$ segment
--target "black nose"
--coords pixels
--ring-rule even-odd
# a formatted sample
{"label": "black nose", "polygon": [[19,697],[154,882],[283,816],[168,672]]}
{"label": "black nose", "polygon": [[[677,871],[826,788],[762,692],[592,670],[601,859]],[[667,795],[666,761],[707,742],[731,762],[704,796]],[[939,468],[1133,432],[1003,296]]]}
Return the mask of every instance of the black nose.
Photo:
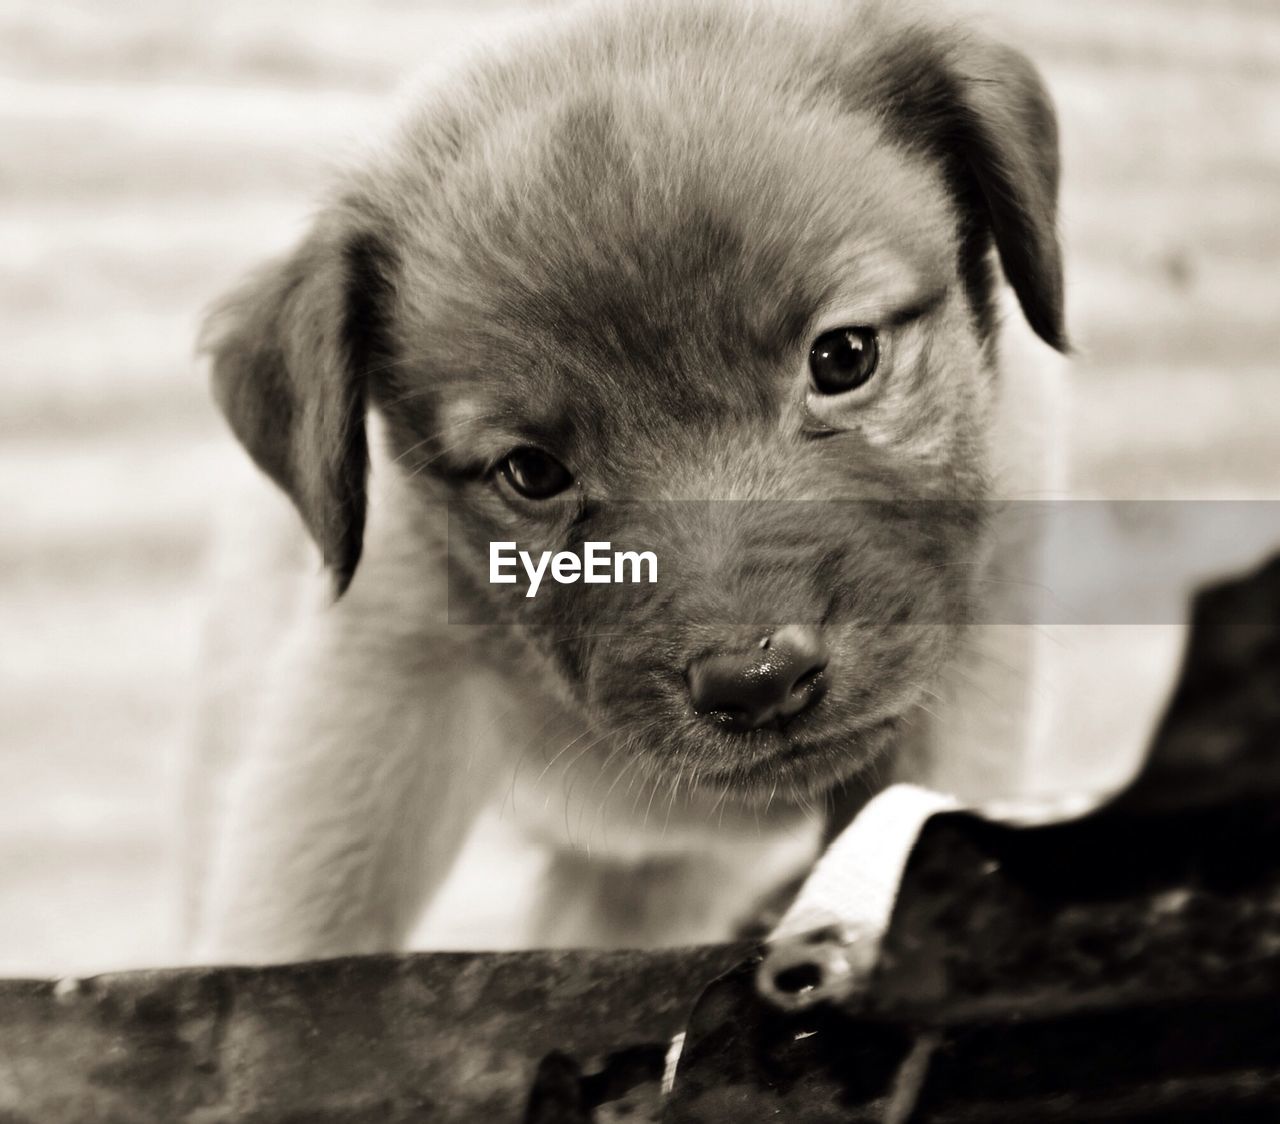
{"label": "black nose", "polygon": [[738,732],[756,729],[775,723],[781,726],[819,701],[826,689],[822,674],[830,658],[818,628],[790,624],[776,631],[755,649],[707,656],[691,662],[688,671],[689,692],[695,712],[712,718]]}

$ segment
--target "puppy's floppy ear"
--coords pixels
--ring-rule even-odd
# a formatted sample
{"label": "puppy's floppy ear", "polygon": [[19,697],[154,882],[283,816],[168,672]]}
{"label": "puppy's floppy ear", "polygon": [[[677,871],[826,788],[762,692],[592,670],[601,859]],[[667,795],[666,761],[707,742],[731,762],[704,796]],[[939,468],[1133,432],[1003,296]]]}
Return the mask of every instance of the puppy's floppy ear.
{"label": "puppy's floppy ear", "polygon": [[385,241],[353,214],[338,208],[321,218],[292,254],[261,269],[217,306],[206,321],[200,344],[213,359],[213,393],[230,426],[260,468],[288,494],[322,553],[340,597],[351,581],[361,554],[365,518],[368,453],[365,424],[366,378],[373,364],[384,361],[390,349],[387,318],[393,263]]}
{"label": "puppy's floppy ear", "polygon": [[1057,121],[1050,97],[1033,63],[1017,50],[970,34],[898,22],[881,7],[879,15],[890,25],[879,46],[860,60],[859,74],[851,80],[862,106],[881,111],[892,138],[939,159],[962,211],[962,267],[973,298],[978,299],[982,263],[993,238],[1006,276],[1033,331],[1060,352],[1068,349],[1064,320],[1063,265],[1057,230],[1059,159]]}

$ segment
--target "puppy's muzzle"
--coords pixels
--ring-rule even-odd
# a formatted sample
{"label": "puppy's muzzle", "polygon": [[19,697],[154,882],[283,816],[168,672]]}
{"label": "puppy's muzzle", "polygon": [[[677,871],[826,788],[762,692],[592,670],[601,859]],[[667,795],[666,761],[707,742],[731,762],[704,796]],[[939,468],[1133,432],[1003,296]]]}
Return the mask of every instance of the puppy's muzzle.
{"label": "puppy's muzzle", "polygon": [[772,726],[780,729],[821,700],[826,690],[824,675],[830,654],[818,628],[789,624],[767,637],[753,650],[712,654],[692,661],[687,674],[690,696],[695,712],[736,733]]}

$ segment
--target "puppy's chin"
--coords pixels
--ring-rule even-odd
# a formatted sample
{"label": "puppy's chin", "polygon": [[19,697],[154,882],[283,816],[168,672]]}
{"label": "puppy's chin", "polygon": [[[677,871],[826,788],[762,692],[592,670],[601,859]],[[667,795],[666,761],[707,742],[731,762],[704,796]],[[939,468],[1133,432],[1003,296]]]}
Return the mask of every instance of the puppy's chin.
{"label": "puppy's chin", "polygon": [[654,735],[652,723],[645,732],[629,736],[619,728],[619,738],[644,759],[641,771],[661,787],[692,795],[695,805],[704,804],[717,811],[735,806],[747,810],[771,810],[780,814],[786,807],[809,808],[836,787],[861,775],[871,774],[892,753],[906,724],[902,717],[895,714],[851,726],[815,716],[801,716],[783,729],[764,729],[743,733],[728,733],[702,721],[673,721],[662,733]]}
{"label": "puppy's chin", "polygon": [[836,786],[876,767],[891,751],[902,728],[902,719],[892,716],[865,727],[835,734],[820,734],[801,729],[783,732],[768,731],[736,736],[732,752],[717,756],[723,758],[701,771],[696,783],[700,788],[713,789],[744,805],[761,807],[776,802],[805,802],[820,798]]}

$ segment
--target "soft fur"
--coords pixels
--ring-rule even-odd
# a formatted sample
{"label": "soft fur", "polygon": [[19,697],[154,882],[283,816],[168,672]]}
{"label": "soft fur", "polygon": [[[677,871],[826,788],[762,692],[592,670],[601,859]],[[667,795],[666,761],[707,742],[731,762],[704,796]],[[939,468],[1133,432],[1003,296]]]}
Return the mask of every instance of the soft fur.
{"label": "soft fur", "polygon": [[[1018,53],[866,3],[802,9],[723,3],[628,2],[568,11],[419,94],[386,149],[351,171],[295,253],[256,275],[212,316],[206,337],[217,401],[254,460],[290,498],[331,576],[331,597],[298,592],[248,652],[224,619],[215,657],[255,702],[225,690],[204,716],[203,753],[234,768],[198,950],[203,958],[267,961],[398,947],[486,801],[515,787],[531,841],[556,852],[537,939],[551,943],[645,944],[726,937],[774,884],[811,858],[820,825],[814,805],[906,776],[977,794],[1014,785],[1038,721],[1024,672],[1038,640],[993,604],[1030,544],[1002,530],[992,500],[1042,494],[1057,483],[1057,372],[1023,341],[1015,364],[1001,358],[1001,337],[1027,330],[1001,313],[1001,272],[1036,335],[1064,348],[1062,269],[1056,233],[1057,151],[1052,107],[1031,65]],[[832,653],[826,699],[786,730],[729,734],[691,712],[684,670],[701,653],[742,648],[791,621],[820,625]],[[538,552],[590,539],[652,550],[670,567],[656,587],[545,586],[533,600],[486,582],[488,542],[513,539]],[[806,394],[808,347],[820,331],[847,323],[879,328],[883,366],[869,386],[838,401]],[[512,447],[546,447],[576,476],[568,494],[538,504],[515,497],[491,469]],[[279,518],[257,525],[247,550],[272,590],[306,590],[306,553],[282,548]]]}

